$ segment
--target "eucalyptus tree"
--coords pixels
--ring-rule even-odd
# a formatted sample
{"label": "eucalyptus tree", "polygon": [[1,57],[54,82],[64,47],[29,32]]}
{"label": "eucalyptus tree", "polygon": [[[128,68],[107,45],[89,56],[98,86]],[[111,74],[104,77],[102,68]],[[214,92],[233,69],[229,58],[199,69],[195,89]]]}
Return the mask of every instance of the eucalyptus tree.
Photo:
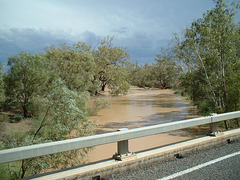
{"label": "eucalyptus tree", "polygon": [[5,74],[4,78],[6,98],[11,103],[15,103],[22,107],[24,117],[30,116],[32,115],[29,109],[31,108],[34,98],[43,92],[48,81],[49,76],[48,71],[48,64],[46,58],[40,53],[34,55],[24,52],[18,54],[9,58],[8,64],[10,67],[9,71]]}
{"label": "eucalyptus tree", "polygon": [[[203,112],[225,112],[234,110],[240,107],[239,91],[233,90],[233,87],[240,88],[238,83],[240,80],[238,75],[239,73],[239,42],[240,36],[239,31],[239,27],[235,22],[235,17],[238,7],[237,5],[230,7],[222,0],[218,0],[215,7],[203,14],[203,17],[193,22],[191,26],[185,30],[184,38],[182,40],[178,39],[178,45],[175,46],[175,52],[178,57],[185,65],[185,76],[182,77],[182,86],[184,87],[185,91],[189,93],[191,98],[199,105]],[[235,102],[234,109],[231,102]]]}
{"label": "eucalyptus tree", "polygon": [[93,50],[93,54],[97,67],[95,78],[100,80],[101,84],[101,89],[103,92],[107,86],[110,89],[112,93],[117,94],[121,93],[125,94],[130,87],[130,86],[128,82],[128,74],[125,65],[130,56],[126,51],[126,48],[117,47],[112,45],[113,38],[107,37],[100,41],[98,48],[95,50]]}
{"label": "eucalyptus tree", "polygon": [[160,54],[155,56],[155,60],[156,62],[151,64],[147,64],[140,66],[137,64],[133,65],[133,64],[129,67],[130,69],[131,77],[130,82],[134,85],[138,86],[139,87],[147,87],[151,88],[153,87],[163,89],[170,88],[174,88],[178,83],[178,77],[181,71],[181,67],[175,62],[175,58],[173,54],[170,49],[162,49]]}
{"label": "eucalyptus tree", "polygon": [[134,66],[133,64],[129,72],[131,74],[130,79],[130,81],[131,85],[132,85],[144,88],[150,88],[154,87],[155,81],[153,74],[153,67],[154,65],[147,64],[141,65],[135,64]]}
{"label": "eucalyptus tree", "polygon": [[76,43],[71,46],[69,46],[65,44],[61,44],[58,48],[54,46],[49,47],[45,50],[47,50],[47,57],[51,63],[51,69],[55,72],[55,76],[60,78],[65,81],[68,88],[72,90],[77,90],[75,91],[81,92],[94,89],[97,89],[97,85],[100,83],[94,82],[94,77],[96,69],[96,64],[93,57],[91,53],[91,47],[82,42],[77,42],[79,43]]}
{"label": "eucalyptus tree", "polygon": [[[88,111],[87,102],[90,96],[89,90],[93,87],[93,83],[95,72],[95,64],[90,48],[83,43],[77,43],[72,46],[63,45],[59,48],[51,47],[47,49],[47,53],[31,55],[27,53],[21,53],[9,58],[9,62],[10,68],[4,77],[4,81],[6,84],[6,92],[8,99],[12,102],[16,102],[22,106],[24,112],[24,116],[32,115],[33,128],[23,135],[24,139],[17,136],[7,139],[3,142],[0,142],[0,148],[11,148],[52,141],[56,141],[74,137],[84,136],[93,134],[94,123],[88,120]],[[62,168],[83,163],[83,159],[89,150],[85,149],[68,152],[60,153],[49,156],[24,160],[16,163],[12,166],[12,163],[8,164],[8,170],[11,174],[11,178],[20,178],[34,175],[51,166],[51,168]],[[31,108],[33,101],[40,111],[36,113],[31,113]]]}
{"label": "eucalyptus tree", "polygon": [[[71,46],[62,45],[61,48],[50,47],[46,52],[48,53],[31,55],[27,53],[21,53],[9,58],[9,62],[10,68],[4,77],[4,81],[6,84],[6,94],[8,99],[21,105],[25,116],[31,115],[31,120],[34,126],[25,134],[20,136],[25,138],[19,138],[19,136],[14,136],[0,143],[0,148],[11,148],[52,141],[56,141],[74,137],[84,136],[93,134],[94,123],[88,120],[88,113],[87,102],[89,99],[89,88],[92,88],[95,64],[89,48],[80,42]],[[55,154],[50,156],[29,159],[7,165],[7,172],[10,172],[12,178],[21,178],[34,175],[49,167],[58,169],[83,163],[83,159],[89,150],[85,149],[68,152]],[[32,109],[33,102],[39,111],[33,114]]]}
{"label": "eucalyptus tree", "polygon": [[[35,127],[24,134],[17,134],[17,136],[13,135],[10,137],[6,137],[5,140],[0,142],[0,149],[12,148],[47,142],[56,141],[67,139],[74,137],[79,137],[94,134],[93,130],[96,124],[88,120],[87,101],[90,95],[86,92],[79,92],[71,90],[67,87],[64,81],[59,78],[51,82],[51,87],[50,87],[46,96],[41,97],[44,106],[41,110],[42,114],[33,118],[32,121],[35,121]],[[75,150],[70,152],[66,152],[40,157],[28,159],[8,164],[2,167],[7,168],[4,177],[8,177],[10,179],[19,179],[28,176],[32,176],[41,172],[41,171],[50,167],[55,169],[70,167],[74,165],[78,165],[83,163],[89,149]],[[0,175],[2,173],[0,168]]]}
{"label": "eucalyptus tree", "polygon": [[171,50],[172,49],[163,49],[162,47],[160,54],[156,55],[155,59],[156,63],[153,67],[154,68],[152,73],[153,74],[151,75],[156,77],[154,78],[156,81],[154,86],[157,87],[164,89],[168,88],[172,88],[178,86],[178,78],[181,73],[182,69],[178,63],[176,61],[174,54]]}
{"label": "eucalyptus tree", "polygon": [[127,65],[127,70],[130,75],[131,73],[131,76],[129,76],[128,81],[131,85],[136,86],[138,86],[139,82],[140,82],[139,77],[141,66],[139,66],[137,62],[135,63],[128,62]]}

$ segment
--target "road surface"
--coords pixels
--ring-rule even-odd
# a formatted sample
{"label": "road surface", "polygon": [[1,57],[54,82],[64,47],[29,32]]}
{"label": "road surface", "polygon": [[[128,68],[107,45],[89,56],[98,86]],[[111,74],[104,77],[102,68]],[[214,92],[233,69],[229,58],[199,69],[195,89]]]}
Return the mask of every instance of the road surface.
{"label": "road surface", "polygon": [[111,177],[104,177],[104,179],[124,180],[128,179],[135,180],[161,180],[169,179],[184,180],[191,179],[198,180],[209,179],[224,180],[228,179],[233,180],[240,180],[240,139],[236,140],[215,146],[213,146],[207,149],[189,154],[177,155],[179,157],[174,157],[164,161],[157,161],[153,163],[144,165],[140,167],[116,174],[111,175]]}

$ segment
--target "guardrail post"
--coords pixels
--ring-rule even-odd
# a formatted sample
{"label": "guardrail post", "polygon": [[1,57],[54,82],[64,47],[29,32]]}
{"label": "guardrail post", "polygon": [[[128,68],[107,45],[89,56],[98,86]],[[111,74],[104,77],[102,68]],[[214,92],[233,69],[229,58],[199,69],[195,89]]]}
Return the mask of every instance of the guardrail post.
{"label": "guardrail post", "polygon": [[212,113],[210,114],[211,118],[211,122],[212,122],[210,125],[210,136],[215,136],[223,134],[219,132],[218,133],[217,126],[217,122],[213,122],[213,116],[216,116],[218,114],[216,113]]}
{"label": "guardrail post", "polygon": [[[130,153],[128,147],[128,140],[124,140],[122,141],[118,141],[117,143],[117,147],[118,151],[114,156],[113,154],[113,158],[117,160],[121,160],[122,162],[122,160],[132,158],[136,156],[134,153]],[[122,128],[120,129],[116,130],[118,131],[126,131],[129,129],[127,128]]]}
{"label": "guardrail post", "polygon": [[217,131],[217,123],[211,123],[210,126],[210,132],[212,133],[216,133]]}
{"label": "guardrail post", "polygon": [[213,123],[210,124],[210,133],[216,133],[217,131],[217,123],[216,122],[212,122],[212,118],[214,116],[218,114],[216,113],[212,113],[210,114],[211,118],[211,122]]}
{"label": "guardrail post", "polygon": [[[117,142],[118,154],[128,154],[128,150],[129,152],[128,147],[128,140],[122,140],[124,141],[119,141]],[[116,130],[118,131],[125,131],[129,129],[127,128],[123,128],[121,129]]]}

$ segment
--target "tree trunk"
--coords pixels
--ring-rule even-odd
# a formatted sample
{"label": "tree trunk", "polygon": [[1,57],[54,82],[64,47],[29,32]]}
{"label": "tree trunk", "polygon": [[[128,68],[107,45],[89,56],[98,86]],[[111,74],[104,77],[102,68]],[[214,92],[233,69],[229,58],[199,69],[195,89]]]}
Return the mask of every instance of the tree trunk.
{"label": "tree trunk", "polygon": [[228,121],[224,120],[225,129],[228,130],[228,127],[227,122]]}
{"label": "tree trunk", "polygon": [[27,106],[25,104],[23,105],[22,106],[24,117],[28,117],[28,113]]}
{"label": "tree trunk", "polygon": [[102,89],[100,90],[105,91],[105,89],[106,85],[104,83],[102,86]]}
{"label": "tree trunk", "polygon": [[24,166],[24,164],[25,160],[22,160],[21,167],[21,177],[22,179],[25,175],[26,170]]}

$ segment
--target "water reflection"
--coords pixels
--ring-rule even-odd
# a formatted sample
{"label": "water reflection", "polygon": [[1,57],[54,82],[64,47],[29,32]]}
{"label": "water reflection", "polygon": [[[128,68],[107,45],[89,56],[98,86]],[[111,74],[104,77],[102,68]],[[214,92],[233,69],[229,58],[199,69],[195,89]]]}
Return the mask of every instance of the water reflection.
{"label": "water reflection", "polygon": [[132,88],[128,95],[125,96],[115,97],[108,96],[111,106],[109,109],[104,109],[99,112],[96,116],[90,118],[95,121],[99,123],[99,125],[96,131],[97,134],[115,131],[120,128],[134,128],[164,123],[186,119],[194,117],[197,113],[195,107],[191,105],[188,101],[179,95],[175,94],[172,90],[160,90],[156,89],[152,90],[148,90],[136,88]]}

